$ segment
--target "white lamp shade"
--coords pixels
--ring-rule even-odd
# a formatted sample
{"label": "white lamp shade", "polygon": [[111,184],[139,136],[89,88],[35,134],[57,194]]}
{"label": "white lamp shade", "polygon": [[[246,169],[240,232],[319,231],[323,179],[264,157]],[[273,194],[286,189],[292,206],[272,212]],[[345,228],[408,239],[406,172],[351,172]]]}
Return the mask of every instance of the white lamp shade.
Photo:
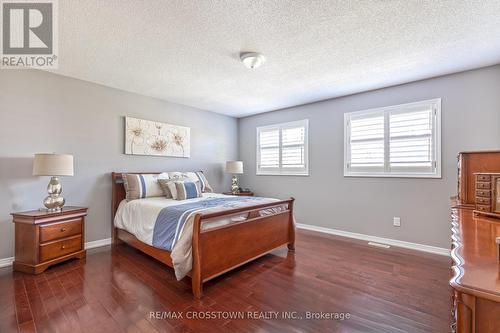
{"label": "white lamp shade", "polygon": [[227,161],[226,164],[226,171],[227,173],[236,174],[243,174],[243,162],[241,161]]}
{"label": "white lamp shade", "polygon": [[73,160],[73,156],[66,154],[35,154],[34,158],[33,169],[33,176],[74,176]]}

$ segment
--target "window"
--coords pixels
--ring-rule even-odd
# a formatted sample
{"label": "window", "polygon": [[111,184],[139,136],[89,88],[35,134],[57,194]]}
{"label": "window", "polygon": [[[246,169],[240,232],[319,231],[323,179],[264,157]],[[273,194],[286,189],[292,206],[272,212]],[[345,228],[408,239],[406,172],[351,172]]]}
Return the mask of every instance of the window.
{"label": "window", "polygon": [[301,120],[292,122],[261,127],[257,127],[257,175],[308,175],[308,120]]}
{"label": "window", "polygon": [[410,177],[441,178],[440,131],[440,121],[441,99],[431,100],[344,114],[345,131],[344,140],[345,144],[344,155],[344,176],[391,177]]}

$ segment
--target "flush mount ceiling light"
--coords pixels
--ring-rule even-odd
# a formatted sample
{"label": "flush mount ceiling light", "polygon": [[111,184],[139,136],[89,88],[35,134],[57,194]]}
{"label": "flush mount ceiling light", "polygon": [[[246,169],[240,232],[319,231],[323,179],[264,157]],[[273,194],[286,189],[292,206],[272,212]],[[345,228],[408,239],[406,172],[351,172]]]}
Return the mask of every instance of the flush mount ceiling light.
{"label": "flush mount ceiling light", "polygon": [[256,52],[245,52],[240,54],[240,59],[244,65],[248,68],[257,68],[261,66],[265,61],[265,57],[261,54]]}

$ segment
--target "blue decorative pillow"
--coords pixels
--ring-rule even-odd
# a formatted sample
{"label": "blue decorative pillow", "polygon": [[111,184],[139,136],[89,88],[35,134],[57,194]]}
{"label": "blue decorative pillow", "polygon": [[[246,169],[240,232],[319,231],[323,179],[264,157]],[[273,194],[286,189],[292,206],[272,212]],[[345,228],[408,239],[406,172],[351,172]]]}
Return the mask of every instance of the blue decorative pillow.
{"label": "blue decorative pillow", "polygon": [[174,181],[175,186],[177,194],[176,200],[183,200],[201,197],[202,193],[199,182],[194,182],[186,180],[182,181]]}

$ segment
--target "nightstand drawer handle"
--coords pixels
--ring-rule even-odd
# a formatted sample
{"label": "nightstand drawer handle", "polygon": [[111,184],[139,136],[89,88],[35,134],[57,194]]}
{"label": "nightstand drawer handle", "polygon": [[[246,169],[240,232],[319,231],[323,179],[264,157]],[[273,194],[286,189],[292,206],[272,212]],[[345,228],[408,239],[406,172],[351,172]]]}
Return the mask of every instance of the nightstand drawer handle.
{"label": "nightstand drawer handle", "polygon": [[65,245],[62,245],[61,248],[61,250],[64,250],[66,248]]}
{"label": "nightstand drawer handle", "polygon": [[65,232],[66,231],[66,227],[65,229],[64,227],[60,229],[61,232]]}

